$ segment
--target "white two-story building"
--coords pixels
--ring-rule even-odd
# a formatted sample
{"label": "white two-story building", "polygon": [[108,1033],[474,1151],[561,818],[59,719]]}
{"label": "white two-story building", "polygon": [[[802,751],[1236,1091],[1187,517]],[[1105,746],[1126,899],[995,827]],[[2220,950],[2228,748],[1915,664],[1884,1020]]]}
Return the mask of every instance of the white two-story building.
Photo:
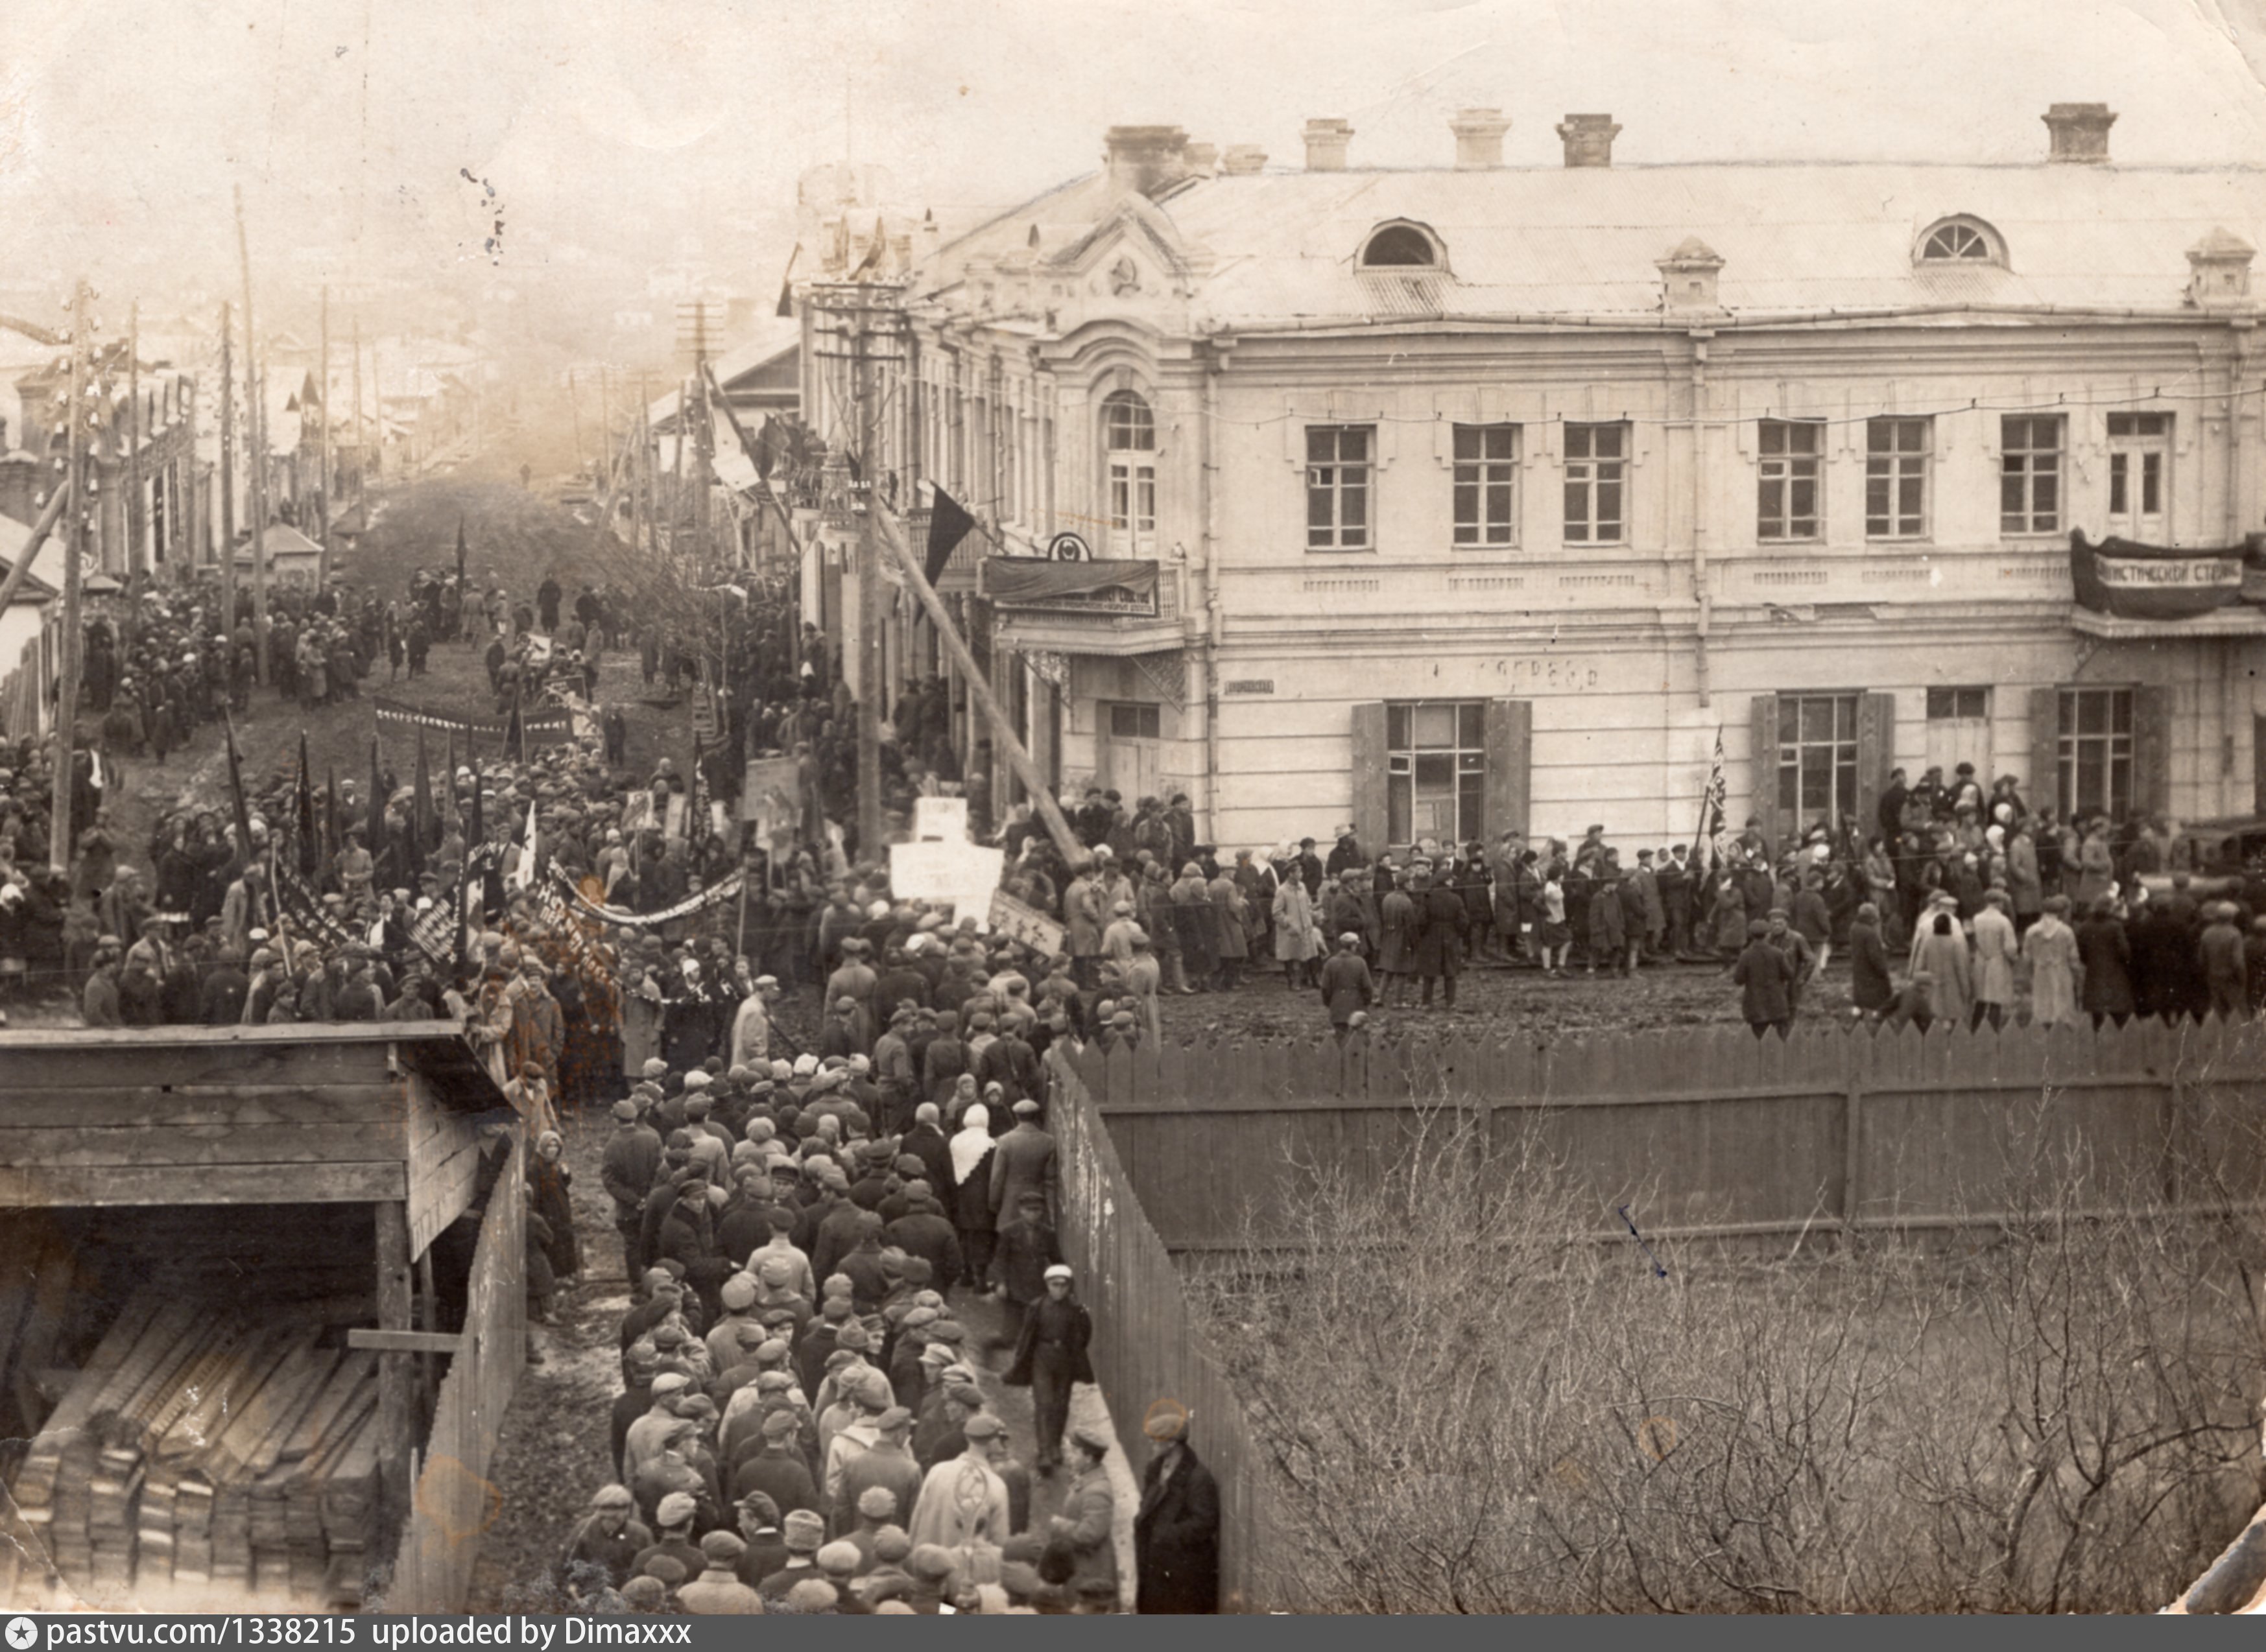
{"label": "white two-story building", "polygon": [[[2266,785],[2266,609],[2240,601],[2190,620],[2116,620],[2072,605],[2069,535],[2233,547],[2265,525],[2252,251],[2266,224],[2266,170],[2117,166],[2103,106],[2055,105],[2035,164],[1614,164],[1610,116],[1566,116],[1562,168],[1504,167],[1498,112],[1458,113],[1436,169],[1360,169],[1344,121],[1309,121],[1303,167],[1189,142],[1177,127],[1112,128],[1104,167],[915,258],[902,280],[903,323],[874,365],[882,494],[917,506],[940,486],[981,520],[943,580],[1042,769],[1061,788],[1190,794],[1204,835],[1228,848],[1357,826],[1367,844],[1604,826],[1625,841],[1690,837],[1720,730],[1734,812],[1780,826],[1844,811],[1866,819],[1892,765],[2016,775],[2034,801],[2195,819],[2251,811]],[[821,430],[853,429],[844,368],[806,347],[806,399]],[[888,687],[939,666],[934,641],[893,597]],[[1042,564],[1071,533],[1093,560]]]}

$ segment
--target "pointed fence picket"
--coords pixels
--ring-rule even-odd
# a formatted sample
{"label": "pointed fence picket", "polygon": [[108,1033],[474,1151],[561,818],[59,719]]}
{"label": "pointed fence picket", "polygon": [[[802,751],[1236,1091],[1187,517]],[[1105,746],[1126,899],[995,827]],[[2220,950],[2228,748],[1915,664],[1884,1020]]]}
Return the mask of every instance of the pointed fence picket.
{"label": "pointed fence picket", "polygon": [[2169,1024],[2137,1019],[2126,1024],[1877,1030],[1807,1024],[1783,1038],[1718,1024],[1544,1039],[1524,1032],[1460,1031],[1435,1037],[1202,1041],[1074,1057],[1075,1072],[1107,1120],[1155,1230],[1174,1251],[1233,1250],[1244,1243],[1246,1216],[1266,1224],[1301,1167],[1345,1165],[1370,1174],[1404,1148],[1414,1120],[1438,1105],[1480,1109],[1496,1151],[1539,1146],[1596,1191],[1601,1229],[1618,1226],[1615,1204],[1638,1196],[1661,1233],[1831,1233],[1846,1225],[1941,1226],[2000,1215],[2016,1175],[2090,1156],[2094,1197],[2121,1206],[2150,1184],[2160,1201],[2211,1209],[2266,1198],[2266,1129],[2254,1099],[2266,1075],[2266,1027],[2254,1022]]}

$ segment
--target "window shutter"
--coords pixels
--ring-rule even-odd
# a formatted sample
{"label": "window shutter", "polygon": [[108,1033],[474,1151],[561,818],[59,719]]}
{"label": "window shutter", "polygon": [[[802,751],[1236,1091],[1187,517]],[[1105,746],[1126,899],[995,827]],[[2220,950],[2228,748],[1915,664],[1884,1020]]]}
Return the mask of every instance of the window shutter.
{"label": "window shutter", "polygon": [[2152,814],[2170,812],[2170,792],[2172,690],[2167,687],[2140,687],[2134,692],[2134,800],[2137,807]]}
{"label": "window shutter", "polygon": [[1861,696],[1858,714],[1857,832],[1860,841],[1870,837],[1877,829],[1878,800],[1886,788],[1889,772],[1895,766],[1897,709],[1894,694],[1869,693]]}
{"label": "window shutter", "polygon": [[[1754,696],[1751,710],[1749,815],[1758,820],[1765,841],[1776,854],[1780,827],[1777,805],[1779,695],[1771,694]],[[1743,818],[1727,819],[1727,828],[1735,836],[1743,825]]]}
{"label": "window shutter", "polygon": [[2024,797],[2033,811],[2046,808],[2060,811],[2059,769],[2060,705],[2058,688],[2047,687],[2030,689],[2030,769]]}
{"label": "window shutter", "polygon": [[1387,826],[1386,707],[1383,702],[1356,703],[1352,709],[1351,819],[1358,842],[1371,857],[1385,851]]}
{"label": "window shutter", "polygon": [[1484,714],[1484,744],[1486,769],[1484,836],[1491,843],[1507,831],[1527,832],[1531,810],[1531,702],[1516,700],[1495,700],[1487,702]]}

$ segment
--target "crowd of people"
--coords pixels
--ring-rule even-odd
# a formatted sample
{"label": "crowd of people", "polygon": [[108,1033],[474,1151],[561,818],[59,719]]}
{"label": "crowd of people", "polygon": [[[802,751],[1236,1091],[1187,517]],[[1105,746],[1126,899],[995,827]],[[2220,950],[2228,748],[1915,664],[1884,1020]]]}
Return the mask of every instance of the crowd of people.
{"label": "crowd of people", "polygon": [[[1346,1038],[1383,1010],[1457,1009],[1458,977],[1474,964],[1609,977],[1678,962],[1724,970],[1757,1033],[1791,1027],[1831,961],[1846,958],[1854,1012],[1888,1025],[2071,1019],[2249,1014],[2266,993],[2266,918],[2256,878],[2200,884],[2188,841],[2152,819],[2059,821],[2007,776],[1985,792],[1970,770],[1891,779],[1868,834],[1850,820],[1625,851],[1593,826],[1577,841],[1519,835],[1371,854],[1352,832],[1233,852],[1198,841],[1190,800],[1088,790],[1060,799],[1083,852],[1069,858],[1024,804],[993,821],[981,747],[962,775],[941,682],[909,688],[882,725],[886,815],[901,823],[921,796],[963,795],[973,829],[1004,849],[1004,890],[1061,926],[1059,945],[1027,943],[890,887],[883,847],[856,839],[854,705],[830,646],[777,583],[737,591],[683,622],[623,623],[628,603],[550,578],[526,600],[429,569],[398,600],[347,587],[277,595],[267,682],[302,707],[357,695],[379,663],[417,678],[439,644],[482,650],[504,741],[408,778],[402,741],[342,785],[287,763],[228,802],[161,812],[145,846],[116,842],[105,798],[123,755],[158,760],[248,692],[259,651],[201,588],[146,600],[133,626],[91,628],[85,686],[103,736],[74,757],[70,870],[48,870],[53,762],[26,744],[0,767],[0,992],[49,973],[70,984],[90,1026],[443,1019],[460,1024],[530,1129],[530,1307],[539,1320],[586,1268],[565,1145],[579,1122],[611,1111],[601,1174],[633,1301],[623,1321],[614,1470],[566,1546],[555,1583],[566,1595],[656,1611],[1011,1612],[1212,1609],[1218,1496],[1179,1424],[1155,1425],[1129,1591],[1120,1590],[1105,1430],[1069,1424],[1093,1324],[1060,1254],[1049,1051],[1159,1041],[1166,995],[1236,992],[1278,973]],[[597,693],[607,654],[628,646],[652,695],[705,694],[719,732],[687,762],[631,770],[621,711]],[[792,816],[758,835],[712,801],[736,797],[749,761],[793,759]],[[1032,1390],[1037,1441],[1027,1465],[985,1396],[989,1355]],[[1033,1480],[1058,1475],[1061,1514],[1033,1520]]]}

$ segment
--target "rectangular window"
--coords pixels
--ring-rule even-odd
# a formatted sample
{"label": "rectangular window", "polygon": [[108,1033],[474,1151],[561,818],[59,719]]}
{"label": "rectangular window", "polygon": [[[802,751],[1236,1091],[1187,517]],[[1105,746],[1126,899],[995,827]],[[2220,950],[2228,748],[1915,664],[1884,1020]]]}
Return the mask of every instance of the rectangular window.
{"label": "rectangular window", "polygon": [[1841,817],[1857,813],[1858,713],[1860,695],[1854,694],[1780,695],[1779,811],[1783,825],[1806,825],[1821,821],[1836,827]]}
{"label": "rectangular window", "polygon": [[1758,430],[1759,454],[1758,538],[1765,541],[1812,540],[1819,534],[1819,468],[1824,424],[1814,421],[1763,420]]}
{"label": "rectangular window", "polygon": [[1160,710],[1157,704],[1138,702],[1112,702],[1109,707],[1110,736],[1114,739],[1155,739],[1160,738]]}
{"label": "rectangular window", "polygon": [[2109,531],[2123,536],[2159,541],[2167,541],[2168,466],[2171,449],[2171,415],[2160,413],[2110,413],[2106,419],[2109,441]]}
{"label": "rectangular window", "polygon": [[1616,544],[1623,542],[1627,427],[1620,424],[1568,424],[1564,428],[1564,540],[1572,544]]}
{"label": "rectangular window", "polygon": [[1926,717],[1931,721],[1980,719],[1987,717],[1989,689],[1985,687],[1958,687],[1955,688],[1930,688],[1926,692]]}
{"label": "rectangular window", "polygon": [[1516,484],[1519,426],[1510,424],[1456,425],[1453,429],[1453,542],[1458,546],[1507,546],[1516,543]]}
{"label": "rectangular window", "polygon": [[1932,447],[1932,419],[1878,418],[1868,420],[1866,525],[1867,538],[1878,540],[1925,538],[1927,533],[1927,481]]}
{"label": "rectangular window", "polygon": [[1374,427],[1368,426],[1312,426],[1307,427],[1307,542],[1309,550],[1367,550],[1371,549],[1370,497],[1372,473]]}
{"label": "rectangular window", "polygon": [[2010,416],[2001,418],[2001,533],[2014,535],[2056,533],[2062,528],[2063,418],[2058,415]]}
{"label": "rectangular window", "polygon": [[1483,804],[1485,786],[1484,705],[1477,702],[1422,702],[1387,703],[1387,835],[1390,842],[1409,844],[1430,838],[1445,846],[1484,836]]}
{"label": "rectangular window", "polygon": [[2122,821],[2132,808],[2134,693],[2130,688],[2064,688],[2059,692],[2058,799],[2065,820],[2101,812]]}

